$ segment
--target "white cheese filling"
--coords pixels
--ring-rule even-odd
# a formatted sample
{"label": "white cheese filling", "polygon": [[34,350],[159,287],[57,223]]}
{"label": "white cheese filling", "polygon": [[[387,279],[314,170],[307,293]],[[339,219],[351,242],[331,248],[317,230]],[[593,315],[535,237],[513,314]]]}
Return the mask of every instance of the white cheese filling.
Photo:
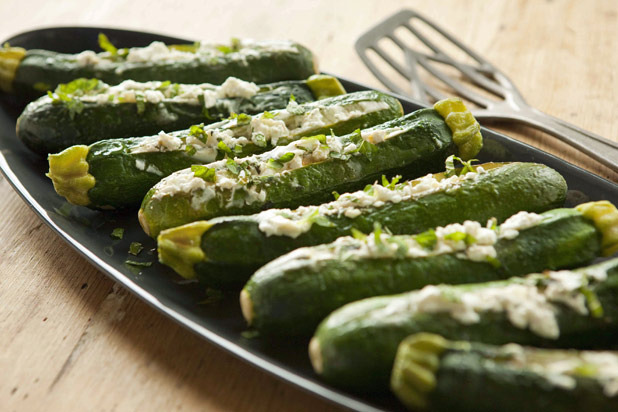
{"label": "white cheese filling", "polygon": [[[365,211],[383,207],[389,204],[395,204],[404,201],[415,200],[437,192],[448,191],[458,189],[462,182],[475,179],[481,174],[486,173],[480,166],[477,173],[470,172],[460,176],[455,175],[447,178],[439,179],[432,174],[390,187],[386,187],[376,182],[368,189],[340,195],[337,200],[318,206],[301,207],[295,210],[283,209],[271,209],[257,215],[257,219],[260,223],[259,229],[268,235],[291,236],[287,233],[294,233],[295,237],[310,230],[312,225],[306,220],[306,216],[316,213],[322,216],[344,215],[349,218],[355,218],[359,216]],[[291,229],[296,224],[297,228]]]}
{"label": "white cheese filling", "polygon": [[200,84],[175,84],[160,81],[138,82],[131,80],[126,80],[119,84],[111,86],[99,81],[97,88],[85,92],[79,91],[70,96],[85,102],[93,102],[101,104],[108,103],[134,103],[139,99],[143,101],[155,104],[165,101],[183,102],[197,105],[200,101],[200,95],[204,100],[204,108],[210,108],[216,105],[217,99],[230,98],[250,98],[257,94],[260,88],[255,83],[242,80],[230,76],[224,83],[219,86],[206,83]]}
{"label": "white cheese filling", "polygon": [[[169,47],[162,42],[156,41],[145,47],[135,47],[129,48],[124,59],[129,63],[143,63],[161,61],[189,61],[202,58],[226,56],[235,60],[245,60],[247,56],[258,56],[260,52],[273,53],[287,52],[292,53],[300,53],[297,45],[289,41],[256,41],[249,39],[244,39],[239,41],[232,48],[225,46],[206,43],[201,43],[195,52],[184,51]],[[95,53],[94,51],[88,50],[75,55],[75,60],[78,65],[83,66],[106,64],[113,62],[113,56],[108,52]]]}
{"label": "white cheese filling", "polygon": [[472,324],[480,322],[482,314],[490,312],[504,313],[511,324],[520,329],[527,329],[540,336],[550,339],[556,339],[561,335],[556,317],[557,309],[556,303],[560,303],[583,315],[589,314],[581,288],[586,286],[593,279],[584,272],[559,271],[549,273],[546,278],[546,286],[537,286],[536,281],[525,281],[498,286],[492,286],[461,292],[452,287],[448,288],[431,285],[394,301],[371,315],[380,317],[406,313],[445,313],[463,324]]}
{"label": "white cheese filling", "polygon": [[518,369],[528,369],[538,374],[555,386],[570,390],[577,386],[576,376],[587,377],[597,380],[601,385],[605,396],[610,397],[618,396],[618,353],[606,351],[578,351],[527,349],[515,344],[509,344],[500,348],[513,358],[506,362],[510,367]]}

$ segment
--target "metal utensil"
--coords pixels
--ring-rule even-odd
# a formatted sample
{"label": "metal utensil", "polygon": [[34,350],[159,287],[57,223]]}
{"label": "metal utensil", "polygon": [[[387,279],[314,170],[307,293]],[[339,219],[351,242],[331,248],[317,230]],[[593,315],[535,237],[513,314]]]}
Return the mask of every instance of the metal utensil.
{"label": "metal utensil", "polygon": [[[476,118],[482,120],[508,120],[521,122],[552,135],[572,146],[615,171],[618,171],[618,143],[609,140],[542,112],[528,105],[518,90],[508,77],[485,59],[467,47],[434,23],[412,10],[401,10],[369,30],[358,39],[355,45],[356,50],[362,60],[372,73],[389,89],[399,94],[410,96],[425,105],[429,105],[431,100],[436,101],[446,97],[443,93],[424,81],[419,74],[419,67],[449,87],[462,97],[477,105],[480,109],[472,111]],[[400,87],[381,70],[369,56],[370,50],[411,83],[412,95]],[[466,56],[465,62],[448,54],[420,30],[422,23],[442,37],[449,47],[453,47]],[[422,51],[411,45],[397,32],[400,28],[420,41],[424,46]],[[390,40],[403,55],[403,62],[395,56],[380,42],[386,39]],[[488,97],[466,86],[466,82],[486,91],[495,97]],[[457,70],[457,78],[441,69],[446,66]]]}

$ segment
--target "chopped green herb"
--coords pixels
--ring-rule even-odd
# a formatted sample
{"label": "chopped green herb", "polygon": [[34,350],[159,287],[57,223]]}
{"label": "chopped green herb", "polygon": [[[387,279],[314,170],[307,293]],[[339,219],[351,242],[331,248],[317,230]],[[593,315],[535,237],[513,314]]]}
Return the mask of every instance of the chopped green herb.
{"label": "chopped green herb", "polygon": [[394,190],[396,185],[402,177],[400,175],[394,176],[390,182],[389,182],[385,175],[382,175],[382,186],[387,188],[391,190]]}
{"label": "chopped green herb", "polygon": [[262,117],[263,118],[271,119],[275,117],[277,115],[268,111],[264,111]]}
{"label": "chopped green herb", "polygon": [[287,152],[281,156],[277,159],[269,159],[268,161],[268,165],[273,168],[276,169],[281,169],[285,163],[287,163],[292,160],[295,156],[295,153],[291,152]]}
{"label": "chopped green herb", "polygon": [[171,85],[171,81],[167,80],[169,81],[163,81],[157,88],[157,90],[162,91],[167,88]]}
{"label": "chopped green herb", "polygon": [[302,105],[298,105],[295,101],[290,101],[287,106],[286,109],[289,113],[296,115],[302,115],[306,112],[306,108]]}
{"label": "chopped green herb", "polygon": [[134,266],[143,267],[148,267],[152,266],[152,262],[144,262],[127,259],[125,262],[126,264]]}
{"label": "chopped green herb", "polygon": [[316,139],[322,144],[326,144],[326,135],[322,134],[318,134],[320,135],[308,136],[301,138],[301,140],[311,140]]}
{"label": "chopped green herb", "polygon": [[243,146],[239,144],[236,144],[233,148],[233,152],[238,155],[241,155],[243,152]]}
{"label": "chopped green herb", "polygon": [[217,145],[218,150],[223,153],[227,155],[231,156],[233,155],[232,150],[228,147],[226,143],[222,141],[219,141]]}
{"label": "chopped green herb", "polygon": [[124,228],[114,228],[110,236],[114,238],[121,239],[123,238],[124,232]]}
{"label": "chopped green herb", "polygon": [[374,237],[374,241],[376,245],[380,245],[382,242],[381,237],[382,231],[382,227],[380,223],[378,222],[374,222],[374,228],[373,233]]}
{"label": "chopped green herb", "polygon": [[37,82],[33,84],[33,88],[38,91],[48,91],[51,89],[51,85],[47,83],[43,82]]}
{"label": "chopped green herb", "polygon": [[232,174],[237,175],[239,174],[242,169],[240,165],[235,161],[232,159],[228,159],[226,162],[226,166],[227,168]]}
{"label": "chopped green herb", "polygon": [[137,256],[143,249],[143,247],[141,243],[139,242],[132,242],[130,245],[129,249],[129,253],[135,256]]}
{"label": "chopped green herb", "polygon": [[364,192],[371,196],[373,196],[374,192],[374,188],[373,185],[369,184],[365,186],[363,190]]}
{"label": "chopped green herb", "polygon": [[98,42],[101,49],[108,52],[113,56],[117,56],[118,50],[109,40],[107,36],[103,33],[99,33],[98,36]]}
{"label": "chopped green herb", "polygon": [[216,170],[203,165],[192,165],[191,170],[195,176],[203,179],[208,182],[216,182]]}
{"label": "chopped green herb", "polygon": [[338,200],[339,199],[340,195],[337,191],[333,191],[332,193],[334,197],[335,200]]}
{"label": "chopped green herb", "polygon": [[496,258],[491,256],[487,256],[486,259],[494,268],[498,268],[501,266],[501,262]]}
{"label": "chopped green herb", "polygon": [[258,337],[259,337],[259,332],[256,330],[246,330],[241,333],[241,336],[246,339],[254,339]]}
{"label": "chopped green herb", "polygon": [[189,144],[187,144],[185,148],[186,153],[190,156],[191,156],[195,155],[197,151],[195,147]]}
{"label": "chopped green herb", "polygon": [[358,240],[362,240],[362,241],[366,240],[367,237],[368,236],[359,230],[353,227],[351,229],[351,233],[352,237]]}
{"label": "chopped green herb", "polygon": [[427,249],[433,249],[437,242],[437,235],[433,229],[430,229],[417,235],[414,238],[417,243],[423,247]]}
{"label": "chopped green herb", "polygon": [[580,291],[583,295],[586,301],[589,310],[593,317],[598,318],[603,317],[604,311],[596,293],[586,286],[581,286]]}
{"label": "chopped green herb", "polygon": [[[471,163],[475,161],[478,161],[478,159],[472,159],[468,161],[465,161],[458,157],[453,155],[451,155],[446,159],[445,164],[446,176],[449,177],[455,175],[464,175],[469,172],[476,172],[476,168]],[[455,161],[459,162],[462,166],[461,170],[458,171],[455,165]]]}
{"label": "chopped green herb", "polygon": [[468,245],[472,244],[472,243],[476,242],[476,239],[468,233],[458,231],[446,235],[445,234],[444,239],[454,241],[454,242],[463,241]]}
{"label": "chopped green herb", "polygon": [[243,113],[238,114],[236,113],[231,113],[229,119],[236,119],[237,125],[249,124],[252,118],[250,115]]}
{"label": "chopped green herb", "polygon": [[138,115],[140,115],[144,113],[146,109],[145,101],[144,98],[141,94],[137,94],[135,97],[136,101],[137,111]]}
{"label": "chopped green herb", "polygon": [[205,298],[198,303],[201,305],[208,305],[217,303],[223,299],[224,295],[222,291],[220,290],[215,289],[211,288],[207,288],[205,291]]}
{"label": "chopped green herb", "polygon": [[207,137],[206,138],[206,133],[203,128],[205,124],[201,123],[203,124],[196,125],[192,125],[189,130],[189,134],[197,138],[201,141],[205,143],[206,143]]}
{"label": "chopped green herb", "polygon": [[265,135],[261,133],[255,133],[252,137],[253,142],[254,140],[255,145],[262,148],[267,146],[267,143]]}
{"label": "chopped green herb", "polygon": [[294,101],[295,103],[296,99],[295,96],[293,95],[295,94],[290,94],[289,100],[292,101]]}

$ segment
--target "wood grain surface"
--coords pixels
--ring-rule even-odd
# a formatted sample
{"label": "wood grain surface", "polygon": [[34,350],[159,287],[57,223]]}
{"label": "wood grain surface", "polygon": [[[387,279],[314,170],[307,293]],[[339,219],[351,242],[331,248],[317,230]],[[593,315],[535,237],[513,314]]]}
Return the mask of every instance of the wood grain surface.
{"label": "wood grain surface", "polygon": [[[333,411],[339,409],[276,379],[236,359],[190,333],[117,286],[78,255],[40,221],[4,179],[0,178],[0,208],[3,221],[0,230],[0,411],[60,411],[83,410],[115,411],[194,410],[225,411]],[[0,40],[34,28],[63,25],[106,26],[158,32],[190,38],[226,41],[229,37],[290,38],[309,46],[320,58],[321,69],[381,88],[356,55],[353,48],[354,40],[367,28],[402,7],[416,8],[441,24],[504,71],[516,83],[532,106],[611,139],[618,140],[618,2],[612,0],[482,1],[438,0],[430,1],[240,1],[207,2],[194,0],[177,1],[83,1],[1,0],[0,5]],[[555,140],[524,127],[501,125],[498,130],[552,152],[609,179],[618,180],[615,174]]]}

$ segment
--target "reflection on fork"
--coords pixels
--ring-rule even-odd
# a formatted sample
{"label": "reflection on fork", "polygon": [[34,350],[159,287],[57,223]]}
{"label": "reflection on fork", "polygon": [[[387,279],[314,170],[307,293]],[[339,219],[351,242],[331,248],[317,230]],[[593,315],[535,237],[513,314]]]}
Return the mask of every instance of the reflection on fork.
{"label": "reflection on fork", "polygon": [[[426,82],[420,75],[419,69],[432,76],[433,80],[477,106],[472,112],[480,120],[504,120],[521,122],[552,135],[572,146],[615,171],[618,171],[618,143],[609,140],[542,112],[528,105],[521,94],[508,77],[489,62],[429,20],[412,10],[402,10],[369,30],[358,39],[355,46],[359,56],[372,73],[388,88],[398,94],[410,96],[421,104],[428,105],[447,96],[435,86]],[[370,57],[369,51],[373,52],[377,57],[410,83],[412,94],[401,87],[378,66]],[[402,58],[398,59],[394,53],[382,44],[385,38],[391,41]],[[454,52],[450,55],[437,45],[433,38],[442,40]],[[416,42],[415,46],[404,40],[402,34],[413,36]],[[429,29],[430,35],[424,34],[428,31],[420,28]],[[455,54],[464,58],[455,58]]]}

